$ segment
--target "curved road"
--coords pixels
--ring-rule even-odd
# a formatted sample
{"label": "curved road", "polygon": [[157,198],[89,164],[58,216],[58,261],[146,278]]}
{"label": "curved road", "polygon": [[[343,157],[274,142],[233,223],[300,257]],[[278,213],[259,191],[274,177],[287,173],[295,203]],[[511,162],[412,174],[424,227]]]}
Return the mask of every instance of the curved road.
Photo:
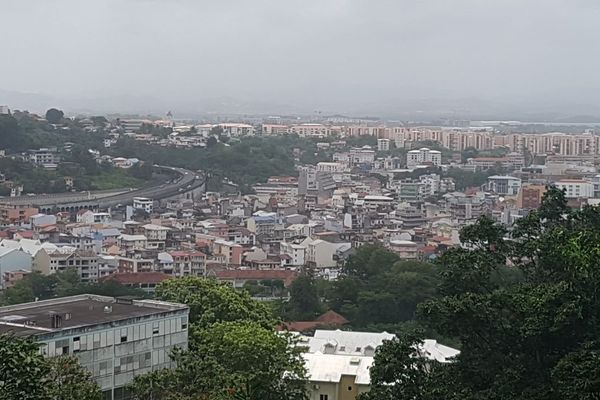
{"label": "curved road", "polygon": [[42,208],[47,208],[50,206],[65,207],[74,206],[79,203],[96,203],[100,209],[120,205],[132,204],[134,197],[148,197],[154,199],[160,199],[184,193],[198,188],[204,185],[205,180],[195,172],[181,168],[155,165],[154,167],[166,170],[179,176],[176,180],[172,180],[159,186],[150,187],[138,189],[120,189],[90,192],[65,193],[30,196],[24,196],[4,198],[0,199],[0,204],[19,205],[33,205]]}

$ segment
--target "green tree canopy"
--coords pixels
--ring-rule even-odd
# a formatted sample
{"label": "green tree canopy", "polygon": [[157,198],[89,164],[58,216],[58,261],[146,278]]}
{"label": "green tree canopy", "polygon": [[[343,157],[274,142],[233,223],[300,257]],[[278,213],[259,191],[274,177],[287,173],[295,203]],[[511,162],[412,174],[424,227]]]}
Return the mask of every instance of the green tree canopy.
{"label": "green tree canopy", "polygon": [[319,297],[315,280],[312,275],[305,273],[296,278],[290,286],[290,298],[287,305],[286,320],[312,320],[323,311],[323,305],[322,305]]}
{"label": "green tree canopy", "polygon": [[196,277],[186,277],[182,278],[166,280],[156,287],[156,297],[162,300],[186,304],[190,307],[190,322],[200,327],[206,327],[214,323],[230,321],[251,320],[267,328],[273,327],[275,323],[267,306],[252,299],[246,291],[238,291],[224,283],[220,283],[215,280]]}
{"label": "green tree canopy", "polygon": [[13,400],[17,399],[28,400],[37,400],[47,398],[47,376],[49,371],[49,367],[42,355],[38,353],[38,346],[35,342],[26,339],[22,339],[7,335],[0,335],[0,400]]}
{"label": "green tree canopy", "polygon": [[30,339],[17,337],[9,335],[0,335],[0,400],[99,400],[103,398],[100,388],[92,378],[90,373],[82,368],[75,357],[68,357],[44,358],[38,350],[40,346]]}
{"label": "green tree canopy", "polygon": [[299,348],[292,345],[290,336],[278,334],[274,330],[274,322],[267,307],[251,298],[245,291],[237,291],[231,286],[195,276],[163,281],[157,288],[157,298],[188,304],[190,308],[190,332],[188,349],[175,349],[171,355],[177,366],[174,370],[166,370],[136,377],[130,388],[135,399],[159,398],[170,400],[212,399],[225,400],[304,400],[306,388],[304,365],[299,353]]}
{"label": "green tree canopy", "polygon": [[326,294],[327,302],[330,307],[350,320],[354,328],[363,329],[388,330],[393,331],[405,322],[414,318],[417,305],[422,302],[435,296],[439,281],[437,268],[433,265],[428,263],[412,261],[402,261],[393,253],[381,246],[375,245],[365,245],[357,249],[356,253],[350,257],[345,266],[343,275],[336,281],[332,283]]}
{"label": "green tree canopy", "polygon": [[[600,297],[597,290],[600,284],[600,208],[588,206],[578,210],[567,209],[564,193],[551,187],[544,197],[542,207],[521,220],[509,231],[485,218],[480,219],[478,223],[462,231],[461,238],[466,246],[446,252],[439,260],[440,278],[439,295],[419,306],[418,319],[424,326],[457,339],[462,351],[453,363],[432,369],[432,378],[425,386],[380,378],[376,371],[386,370],[386,376],[392,376],[409,367],[407,362],[400,364],[386,364],[395,347],[382,347],[374,369],[374,393],[383,393],[378,399],[503,399],[552,400],[581,398],[588,399],[598,398],[600,361],[597,342],[600,331]],[[409,397],[386,394],[384,388],[394,382],[398,389],[397,393],[415,393],[416,387],[424,389]],[[519,271],[518,275],[505,274],[507,269]]]}
{"label": "green tree canopy", "polygon": [[64,116],[64,112],[55,108],[51,108],[46,111],[45,117],[48,122],[52,124],[59,124],[62,120]]}

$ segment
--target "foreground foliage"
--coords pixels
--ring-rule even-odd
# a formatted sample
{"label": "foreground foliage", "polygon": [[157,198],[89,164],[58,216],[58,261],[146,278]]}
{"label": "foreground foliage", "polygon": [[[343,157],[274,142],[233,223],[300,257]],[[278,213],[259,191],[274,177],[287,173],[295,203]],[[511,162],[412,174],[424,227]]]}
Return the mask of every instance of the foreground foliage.
{"label": "foreground foliage", "polygon": [[167,400],[182,399],[250,400],[304,400],[306,396],[306,380],[303,362],[297,348],[293,346],[291,337],[274,332],[275,321],[271,316],[268,308],[253,300],[245,291],[237,291],[230,286],[206,279],[194,277],[188,277],[162,282],[155,293],[159,299],[184,303],[190,306],[189,349],[176,349],[171,358],[178,364],[175,369],[156,372],[135,378],[130,390],[136,399],[146,399],[150,398]]}
{"label": "foreground foliage", "polygon": [[100,389],[89,372],[82,368],[76,358],[67,356],[45,359],[38,351],[38,344],[28,339],[24,339],[8,335],[0,335],[0,400],[100,400],[102,396]]}
{"label": "foreground foliage", "polygon": [[[426,326],[457,338],[462,352],[453,363],[443,366],[431,361],[426,368],[420,368],[418,358],[414,357],[416,345],[424,338],[420,335],[404,336],[379,348],[372,371],[373,391],[363,399],[499,399],[557,400],[562,399],[598,399],[600,392],[600,359],[597,339],[600,334],[600,294],[600,207],[586,207],[580,211],[567,209],[564,194],[555,188],[546,193],[542,207],[517,223],[511,233],[485,217],[461,232],[461,239],[465,246],[447,252],[439,261],[441,282],[439,296],[419,306],[418,320]],[[505,273],[507,264],[521,275],[520,279]]]}

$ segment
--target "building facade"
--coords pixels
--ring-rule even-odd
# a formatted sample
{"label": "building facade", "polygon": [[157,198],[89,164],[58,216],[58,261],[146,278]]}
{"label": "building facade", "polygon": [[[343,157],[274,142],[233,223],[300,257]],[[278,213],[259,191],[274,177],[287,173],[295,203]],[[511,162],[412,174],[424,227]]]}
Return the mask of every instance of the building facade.
{"label": "building facade", "polygon": [[150,300],[130,300],[94,295],[80,295],[68,297],[0,307],[0,333],[10,333],[23,337],[31,337],[40,343],[40,353],[48,357],[67,355],[76,356],[83,367],[89,370],[103,392],[105,400],[120,400],[128,398],[126,387],[135,376],[173,366],[169,354],[174,347],[186,348],[188,341],[188,321],[189,309],[186,305]]}

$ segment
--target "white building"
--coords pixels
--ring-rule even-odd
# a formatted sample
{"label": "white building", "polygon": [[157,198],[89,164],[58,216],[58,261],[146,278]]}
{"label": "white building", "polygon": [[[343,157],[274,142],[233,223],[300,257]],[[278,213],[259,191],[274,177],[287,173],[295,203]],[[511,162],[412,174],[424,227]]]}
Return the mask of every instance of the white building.
{"label": "white building", "polygon": [[555,182],[555,186],[561,190],[565,190],[567,198],[592,198],[594,195],[594,186],[592,182],[582,180],[574,179],[563,179]]}
{"label": "white building", "polygon": [[304,266],[305,264],[306,246],[301,245],[288,242],[280,242],[280,254],[284,254],[289,255],[291,259],[288,265],[293,266]]}
{"label": "white building", "polygon": [[[309,382],[309,399],[328,400],[339,400],[354,399],[361,393],[369,391],[370,387],[370,375],[369,371],[373,363],[373,357],[377,348],[385,341],[394,339],[395,335],[385,332],[359,332],[335,330],[323,330],[317,329],[313,337],[305,336],[299,336],[298,346],[305,348],[304,358]],[[414,349],[414,355],[442,363],[452,362],[452,358],[460,354],[458,350],[440,344],[435,340],[426,339]]]}
{"label": "white building", "polygon": [[133,208],[142,210],[148,213],[149,214],[151,214],[153,210],[153,200],[149,198],[143,197],[134,197],[133,200]]}
{"label": "white building", "polygon": [[518,194],[521,187],[521,179],[511,176],[507,176],[496,175],[488,177],[488,181],[487,186],[489,190],[498,194],[505,195],[513,196]]}
{"label": "white building", "polygon": [[343,172],[346,170],[346,166],[342,163],[336,162],[318,162],[317,165],[317,171],[334,173],[339,172]]}
{"label": "white building", "polygon": [[8,115],[10,114],[10,110],[8,106],[4,105],[0,105],[0,115]]}
{"label": "white building", "polygon": [[148,240],[145,235],[136,235],[122,234],[117,238],[117,243],[120,248],[124,250],[142,250],[147,248]]}
{"label": "white building", "polygon": [[240,123],[224,123],[217,125],[223,130],[223,134],[230,137],[236,137],[241,136],[254,135],[254,128],[252,125]]}
{"label": "white building", "polygon": [[378,151],[389,151],[390,149],[390,142],[392,142],[388,139],[378,139],[377,141],[377,145]]}
{"label": "white building", "polygon": [[416,150],[412,150],[407,153],[407,168],[413,168],[417,166],[427,164],[431,164],[437,166],[441,165],[442,161],[441,152],[436,150],[431,150],[427,148],[423,148]]}

